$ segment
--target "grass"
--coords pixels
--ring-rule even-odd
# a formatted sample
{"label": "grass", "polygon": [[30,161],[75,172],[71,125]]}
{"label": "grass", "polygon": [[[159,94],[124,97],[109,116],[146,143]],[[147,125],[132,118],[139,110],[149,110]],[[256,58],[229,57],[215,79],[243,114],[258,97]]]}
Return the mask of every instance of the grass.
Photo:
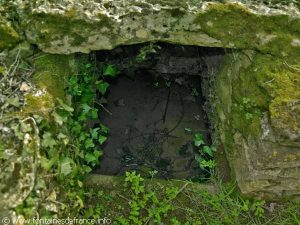
{"label": "grass", "polygon": [[[107,182],[108,186],[102,184],[96,188],[93,185],[86,188],[86,205],[81,212],[83,217],[91,217],[98,218],[109,217],[116,224],[206,224],[210,225],[233,224],[259,224],[284,225],[299,224],[300,220],[300,203],[287,202],[283,203],[273,202],[268,202],[256,199],[248,199],[240,195],[235,184],[225,184],[217,179],[211,179],[212,185],[204,185],[207,189],[202,186],[188,181],[160,181],[156,179],[145,180],[137,174],[128,172],[124,181],[119,178],[111,178],[117,180],[117,182]],[[217,191],[211,187],[217,187]]]}

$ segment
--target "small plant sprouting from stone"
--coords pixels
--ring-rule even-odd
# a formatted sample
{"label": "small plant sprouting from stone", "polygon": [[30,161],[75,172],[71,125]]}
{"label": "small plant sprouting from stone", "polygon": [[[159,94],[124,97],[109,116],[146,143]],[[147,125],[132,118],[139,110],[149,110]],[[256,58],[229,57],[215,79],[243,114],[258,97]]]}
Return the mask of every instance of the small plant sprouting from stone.
{"label": "small plant sprouting from stone", "polygon": [[243,97],[242,100],[243,101],[239,104],[234,104],[234,105],[239,111],[244,112],[246,121],[247,120],[251,120],[253,119],[255,115],[260,115],[261,113],[260,109],[258,109],[256,104],[252,101],[251,100],[251,99],[247,97]]}
{"label": "small plant sprouting from stone", "polygon": [[198,148],[198,152],[195,156],[195,160],[199,163],[200,168],[206,170],[211,174],[213,174],[216,164],[215,160],[214,159],[214,155],[216,151],[216,148],[213,146],[209,146],[205,144],[205,142],[203,134],[199,133],[196,133],[194,139],[194,146]]}
{"label": "small plant sprouting from stone", "polygon": [[149,176],[150,174],[151,179],[155,177],[158,173],[158,171],[156,170],[151,170],[153,171],[149,171]]}

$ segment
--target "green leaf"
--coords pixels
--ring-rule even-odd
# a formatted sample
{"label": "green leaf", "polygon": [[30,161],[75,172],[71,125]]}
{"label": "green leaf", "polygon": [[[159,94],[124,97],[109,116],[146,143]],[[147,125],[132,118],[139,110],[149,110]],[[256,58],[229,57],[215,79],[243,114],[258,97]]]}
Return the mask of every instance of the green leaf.
{"label": "green leaf", "polygon": [[50,160],[45,157],[42,156],[41,159],[41,167],[47,171],[49,171],[51,169],[55,162],[56,161],[52,159]]}
{"label": "green leaf", "polygon": [[100,124],[100,127],[102,132],[107,134],[109,130],[108,127],[104,126],[106,125]]}
{"label": "green leaf", "polygon": [[200,163],[200,166],[203,168],[207,167],[211,169],[215,168],[216,164],[215,160],[206,160],[202,159]]}
{"label": "green leaf", "polygon": [[71,163],[74,161],[70,158],[66,157],[64,157],[60,162],[60,172],[64,175],[66,176],[67,175],[71,173],[72,171]]}
{"label": "green leaf", "polygon": [[89,135],[88,135],[83,132],[82,131],[79,135],[79,136],[78,140],[81,141],[85,140]]}
{"label": "green leaf", "polygon": [[187,133],[191,133],[192,131],[192,129],[190,128],[184,128],[184,129]]}
{"label": "green leaf", "polygon": [[63,109],[69,112],[73,112],[75,110],[73,108],[65,104],[60,98],[56,98],[58,102],[62,109]]}
{"label": "green leaf", "polygon": [[65,117],[61,116],[58,112],[54,111],[52,114],[52,115],[54,119],[57,124],[61,125],[66,122],[67,122],[67,117]]}
{"label": "green leaf", "polygon": [[92,170],[92,168],[86,165],[83,165],[83,169],[85,173],[90,173]]}
{"label": "green leaf", "polygon": [[214,155],[213,150],[213,149],[208,146],[204,146],[203,148],[203,152],[206,154],[207,154],[212,157],[213,157],[213,153]]}
{"label": "green leaf", "polygon": [[98,141],[101,145],[102,144],[107,140],[107,137],[105,136],[100,135],[98,139]]}
{"label": "green leaf", "polygon": [[90,129],[89,131],[92,138],[93,139],[97,139],[98,137],[98,131],[101,129],[99,128],[93,128],[95,129]]}
{"label": "green leaf", "polygon": [[32,129],[31,125],[21,121],[20,124],[21,131],[25,133],[33,131],[32,130]]}
{"label": "green leaf", "polygon": [[57,139],[61,139],[66,146],[69,142],[69,140],[68,136],[62,133],[59,133],[57,137],[59,138]]}
{"label": "green leaf", "polygon": [[203,144],[205,144],[204,140],[204,136],[200,133],[197,133],[196,135],[195,133],[194,144],[197,148],[198,147]]}
{"label": "green leaf", "polygon": [[106,82],[100,81],[100,83],[96,84],[97,89],[99,90],[102,95],[104,95],[106,92],[109,86],[110,85]]}
{"label": "green leaf", "polygon": [[92,67],[92,64],[88,63],[84,65],[85,69],[88,69]]}
{"label": "green leaf", "polygon": [[89,138],[88,139],[87,138],[85,142],[85,146],[86,150],[88,148],[96,147],[95,146],[93,142],[93,139]]}
{"label": "green leaf", "polygon": [[76,133],[74,134],[79,134],[81,131],[82,127],[77,121],[73,123],[72,124],[72,129],[71,127],[72,132]]}
{"label": "green leaf", "polygon": [[6,98],[7,104],[8,102],[11,106],[12,105],[16,107],[19,107],[20,105],[20,101],[18,96],[14,97]]}
{"label": "green leaf", "polygon": [[92,120],[93,119],[97,119],[98,117],[98,109],[94,108],[92,108],[91,113]]}
{"label": "green leaf", "polygon": [[103,75],[106,76],[116,77],[117,73],[117,69],[116,69],[115,65],[109,64],[107,65],[103,68]]}
{"label": "green leaf", "polygon": [[57,143],[50,132],[45,132],[43,135],[43,137],[41,145],[44,147],[48,147],[53,148],[53,146],[57,145]]}
{"label": "green leaf", "polygon": [[103,152],[99,150],[95,150],[93,153],[94,155],[97,159],[101,156],[102,156]]}
{"label": "green leaf", "polygon": [[87,104],[82,104],[81,107],[82,107],[83,113],[88,113],[91,109],[91,107]]}
{"label": "green leaf", "polygon": [[95,155],[91,153],[87,153],[85,156],[85,160],[89,163],[97,161],[98,159]]}

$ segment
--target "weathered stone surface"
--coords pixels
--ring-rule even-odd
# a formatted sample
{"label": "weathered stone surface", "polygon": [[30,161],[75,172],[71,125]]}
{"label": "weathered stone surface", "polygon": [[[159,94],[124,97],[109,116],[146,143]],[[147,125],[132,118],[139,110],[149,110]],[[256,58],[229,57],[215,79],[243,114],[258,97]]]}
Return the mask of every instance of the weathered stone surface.
{"label": "weathered stone surface", "polygon": [[37,45],[45,52],[67,54],[75,52],[83,52],[87,53],[92,50],[111,49],[120,44],[131,44],[152,41],[163,41],[191,45],[255,49],[263,52],[284,56],[288,55],[292,51],[299,51],[300,47],[299,42],[300,38],[298,32],[300,28],[298,2],[289,1],[288,3],[275,1],[269,1],[270,5],[264,1],[234,1],[228,0],[223,3],[191,0],[186,1],[176,0],[171,1],[155,0],[134,0],[128,1],[118,0],[94,1],[80,0],[72,1],[66,0],[40,1],[9,1],[14,7],[19,20],[19,26],[28,41]]}
{"label": "weathered stone surface", "polygon": [[[54,55],[40,54],[38,58],[34,61],[35,72],[33,76],[25,80],[28,82],[34,80],[34,83],[28,83],[30,88],[24,95],[24,104],[20,105],[19,111],[11,111],[0,117],[0,145],[1,149],[0,192],[0,216],[5,217],[13,217],[11,210],[24,202],[33,191],[40,196],[47,196],[49,191],[44,183],[44,172],[41,168],[41,135],[37,121],[41,119],[40,115],[48,118],[56,103],[55,98],[64,98],[64,78],[71,72],[72,57],[63,55]],[[22,44],[20,51],[12,50],[6,57],[10,62],[13,57],[16,61],[16,55],[28,55],[29,50]],[[21,77],[17,79],[22,80],[21,73],[15,73]],[[17,89],[21,88],[21,81],[19,85]],[[34,202],[33,207],[39,202]]]}
{"label": "weathered stone surface", "polygon": [[[221,72],[216,78],[216,97],[212,106],[216,113],[215,120],[217,131],[224,146],[233,171],[242,192],[249,195],[261,194],[266,197],[279,196],[300,196],[300,150],[299,67],[295,66],[300,54],[300,22],[299,1],[286,1],[272,0],[268,1],[248,0],[214,2],[190,0],[185,1],[177,0],[107,0],[103,1],[73,0],[34,1],[28,0],[10,0],[0,3],[0,49],[12,47],[22,38],[37,46],[45,52],[63,54],[78,52],[88,53],[93,50],[110,49],[121,44],[125,45],[153,41],[162,41],[180,44],[241,49],[249,49],[243,52],[230,52]],[[58,83],[43,83],[49,89],[55,87]]]}
{"label": "weathered stone surface", "polygon": [[235,177],[242,192],[249,195],[260,195],[266,197],[271,197],[300,196],[300,121],[299,117],[300,81],[299,70],[285,61],[269,55],[263,55],[247,51],[242,53],[234,53],[228,57],[224,67],[220,74],[216,78],[217,90],[216,88],[217,129],[225,146],[226,153],[234,173]]}
{"label": "weathered stone surface", "polygon": [[11,25],[12,24],[0,15],[0,50],[6,49],[7,48],[11,48],[15,46],[21,39],[20,35],[19,35]]}

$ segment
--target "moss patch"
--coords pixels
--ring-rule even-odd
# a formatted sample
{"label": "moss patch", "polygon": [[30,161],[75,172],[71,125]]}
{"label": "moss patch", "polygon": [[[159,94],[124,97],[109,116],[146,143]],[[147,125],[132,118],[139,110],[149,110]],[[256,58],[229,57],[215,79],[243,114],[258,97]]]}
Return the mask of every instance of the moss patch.
{"label": "moss patch", "polygon": [[[45,14],[43,13],[33,14],[29,16],[28,21],[24,26],[23,24],[24,29],[31,29],[31,26],[34,26],[35,34],[37,31],[37,38],[36,42],[46,45],[50,45],[50,42],[55,41],[67,41],[72,45],[76,46],[88,41],[87,38],[81,35],[83,33],[93,33],[93,31],[98,30],[104,25],[108,26],[110,22],[108,18],[100,13],[98,16],[101,21],[89,23],[83,19],[76,18],[77,13],[75,9],[71,9],[63,15],[59,14]],[[70,40],[63,40],[65,36]]]}
{"label": "moss patch", "polygon": [[50,55],[44,55],[40,57],[35,61],[35,65],[36,71],[33,77],[33,79],[38,87],[43,89],[44,88],[55,98],[59,98],[64,99],[65,95],[64,91],[65,87],[65,80],[69,73],[70,73],[69,56],[52,54]]}
{"label": "moss patch", "polygon": [[229,3],[225,4],[211,4],[206,11],[199,13],[195,21],[200,24],[203,30],[212,37],[222,41],[224,45],[237,48],[246,49],[257,49],[264,53],[270,53],[282,57],[291,54],[299,55],[299,47],[292,46],[292,41],[299,38],[300,34],[300,20],[297,18],[292,18],[286,15],[279,15],[265,16],[252,13],[244,7],[238,4]]}
{"label": "moss patch", "polygon": [[300,129],[300,73],[299,66],[289,64],[289,62],[269,56],[258,55],[256,58],[257,63],[255,64],[257,65],[255,69],[257,70],[256,75],[258,77],[258,81],[261,87],[263,87],[272,99],[270,102],[269,108],[272,124],[276,130],[280,133],[284,130],[288,131],[290,133],[299,133]]}
{"label": "moss patch", "polygon": [[65,78],[70,74],[70,69],[69,60],[70,56],[60,55],[46,55],[39,56],[34,62],[36,70],[32,78],[36,85],[38,89],[33,93],[26,95],[26,106],[22,110],[23,113],[38,113],[45,116],[54,109],[55,105],[56,98],[65,99],[65,91],[64,93],[65,85]]}
{"label": "moss patch", "polygon": [[11,48],[21,41],[21,37],[20,36],[8,23],[4,18],[0,17],[0,50],[2,50],[6,48]]}

